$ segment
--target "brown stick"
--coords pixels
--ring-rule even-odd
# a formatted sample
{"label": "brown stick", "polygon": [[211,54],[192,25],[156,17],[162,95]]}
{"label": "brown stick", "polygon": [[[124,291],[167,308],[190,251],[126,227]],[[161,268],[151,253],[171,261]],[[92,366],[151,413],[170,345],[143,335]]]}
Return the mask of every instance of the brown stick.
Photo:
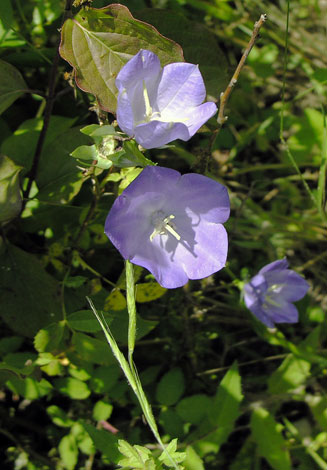
{"label": "brown stick", "polygon": [[251,50],[254,45],[259,33],[260,29],[264,23],[267,19],[267,14],[262,14],[259,20],[255,23],[253,32],[251,38],[231,79],[225,91],[221,93],[220,98],[220,106],[217,121],[220,126],[224,124],[228,118],[224,116],[224,109],[226,105],[233,88],[237,82],[241,71],[248,56]]}

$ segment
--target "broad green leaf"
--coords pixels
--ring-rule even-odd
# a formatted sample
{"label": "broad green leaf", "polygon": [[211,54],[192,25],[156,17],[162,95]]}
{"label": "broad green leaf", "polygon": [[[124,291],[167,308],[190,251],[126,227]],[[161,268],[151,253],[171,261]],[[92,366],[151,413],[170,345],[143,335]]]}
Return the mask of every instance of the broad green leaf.
{"label": "broad green leaf", "polygon": [[82,310],[73,313],[67,316],[67,321],[69,325],[72,329],[88,333],[91,333],[101,331],[101,327],[93,314],[92,310]]}
{"label": "broad green leaf", "polygon": [[72,427],[70,432],[75,438],[78,447],[80,451],[87,455],[95,454],[96,450],[92,440],[89,435],[86,431],[83,425],[79,422],[75,421]]}
{"label": "broad green leaf", "polygon": [[208,412],[209,421],[213,425],[218,428],[218,432],[220,436],[219,441],[220,445],[226,440],[233,427],[235,421],[239,415],[239,407],[242,400],[243,399],[240,374],[236,363],[234,363],[224,377],[219,385],[216,395],[215,395],[212,408]]}
{"label": "broad green leaf", "polygon": [[92,363],[99,364],[105,364],[110,365],[115,361],[110,348],[105,341],[103,341],[82,333],[74,333],[72,340],[72,343],[78,353],[82,359]]}
{"label": "broad green leaf", "polygon": [[[271,394],[281,394],[293,389],[304,383],[310,375],[311,364],[309,360],[291,354],[286,357],[282,363],[271,375],[268,379],[268,389]],[[319,347],[321,328],[322,327],[318,326],[312,330],[308,336],[298,346],[299,349],[309,353],[316,351]]]}
{"label": "broad green leaf", "polygon": [[9,337],[4,337],[0,339],[0,357],[3,357],[5,354],[12,353],[19,349],[21,345],[23,342],[23,338],[19,336],[7,336]]}
{"label": "broad green leaf", "polygon": [[95,448],[108,458],[111,462],[115,463],[119,460],[120,456],[118,449],[118,438],[117,436],[102,429],[98,429],[83,420],[82,424],[84,428],[91,438],[94,444]]}
{"label": "broad green leaf", "polygon": [[72,399],[77,400],[82,400],[88,398],[91,392],[88,387],[88,385],[84,382],[79,380],[72,377],[65,377],[63,378],[59,378],[54,380],[54,384],[56,389],[63,393],[67,395]]}
{"label": "broad green leaf", "polygon": [[63,321],[58,323],[54,323],[40,330],[36,335],[34,339],[34,345],[35,349],[39,352],[51,352],[57,349],[63,337],[65,326]]}
{"label": "broad green leaf", "polygon": [[155,282],[148,282],[150,283],[137,284],[136,287],[136,301],[142,303],[149,302],[157,299],[163,296],[167,291],[168,290],[162,287],[157,283]]}
{"label": "broad green leaf", "polygon": [[253,411],[250,424],[253,437],[258,446],[258,449],[262,457],[266,459],[274,470],[291,470],[291,463],[289,454],[286,443],[281,433],[281,425],[279,425],[269,413],[268,411],[262,408],[258,408]]}
{"label": "broad green leaf", "polygon": [[11,0],[2,0],[0,3],[0,32],[1,30],[1,25],[4,30],[10,29],[12,25],[13,21],[14,18],[12,5]]}
{"label": "broad green leaf", "polygon": [[176,411],[181,418],[182,418],[184,422],[188,422],[194,424],[199,424],[202,420],[207,414],[212,405],[212,402],[208,396],[203,394],[191,395],[193,396],[183,398],[176,406]]}
{"label": "broad green leaf", "polygon": [[211,32],[201,23],[190,21],[181,13],[175,10],[173,11],[151,8],[138,11],[136,15],[138,19],[148,22],[157,28],[159,32],[163,34],[177,42],[182,46],[185,60],[190,63],[198,64],[205,82],[208,98],[213,99],[219,99],[220,94],[225,88],[229,80],[228,65],[224,54],[217,44],[216,36]]}
{"label": "broad green leaf", "polygon": [[183,437],[185,433],[184,430],[184,422],[176,412],[176,411],[171,408],[166,408],[161,410],[159,417],[159,422],[165,433],[169,435],[171,438],[176,437]]}
{"label": "broad green leaf", "polygon": [[62,461],[65,469],[70,470],[74,470],[78,460],[78,449],[75,438],[70,433],[62,438],[58,446],[59,454]]}
{"label": "broad green leaf", "polygon": [[192,446],[187,446],[186,451],[186,457],[184,461],[183,462],[183,466],[184,466],[186,470],[205,470],[205,468],[202,460],[198,454],[196,452]]}
{"label": "broad green leaf", "polygon": [[100,394],[104,394],[110,390],[116,385],[121,374],[120,369],[117,362],[109,366],[101,366],[95,369],[92,375],[90,382],[90,386],[92,390],[96,393]]}
{"label": "broad green leaf", "polygon": [[182,370],[179,368],[174,368],[165,374],[161,379],[157,387],[156,392],[156,398],[159,403],[163,405],[170,406],[176,403],[184,393],[185,385],[184,376]]}
{"label": "broad green leaf", "polygon": [[125,296],[121,293],[120,289],[114,288],[106,299],[105,298],[104,309],[106,311],[112,310],[114,311],[118,311],[122,310],[126,308],[126,301]]}
{"label": "broad green leaf", "polygon": [[9,325],[12,330],[24,336],[33,337],[41,328],[46,326],[61,319],[62,313],[59,292],[59,283],[43,269],[36,257],[12,245],[8,245],[5,247],[3,246],[0,263],[2,267],[0,271],[0,314],[5,322]]}
{"label": "broad green leaf", "polygon": [[18,70],[12,65],[0,59],[0,115],[17,99],[25,93],[28,88],[22,76]]}
{"label": "broad green leaf", "polygon": [[[43,125],[43,118],[27,119],[17,128],[15,132],[4,141],[1,148],[2,153],[6,155],[16,163],[24,168],[24,174],[30,170],[32,165],[34,153],[36,148],[38,138]],[[52,115],[49,124],[41,157],[45,159],[45,165],[50,163],[46,149],[51,149],[52,143],[62,136],[70,128],[76,119]],[[83,142],[81,142],[75,144],[75,147]],[[56,158],[61,156],[55,155]],[[88,138],[84,136],[84,139]],[[87,143],[85,139],[84,142]]]}
{"label": "broad green leaf", "polygon": [[113,405],[102,400],[99,400],[95,405],[93,409],[92,415],[94,419],[94,420],[98,421],[102,420],[106,420],[111,416],[113,408]]}
{"label": "broad green leaf", "polygon": [[19,178],[19,174],[22,168],[14,164],[8,157],[0,155],[0,223],[8,221],[17,216],[21,210],[22,202],[20,191]]}
{"label": "broad green leaf", "polygon": [[116,101],[118,92],[115,85],[115,80],[119,71],[126,62],[142,49],[149,49],[158,55],[162,65],[174,62],[183,61],[182,51],[179,45],[164,37],[152,26],[136,20],[124,5],[114,4],[101,9],[83,9],[73,19],[69,19],[63,24],[60,51],[61,56],[73,66],[77,85],[83,90],[93,94],[103,109],[114,113],[116,109]]}
{"label": "broad green leaf", "polygon": [[70,153],[79,145],[89,141],[89,138],[82,134],[79,129],[75,127],[64,132],[49,144],[44,147],[41,157],[36,180],[37,185],[39,189],[38,198],[43,201],[49,201],[52,203],[56,201],[62,204],[71,200],[79,191],[83,182],[83,177],[81,172],[77,167],[76,162],[70,157]]}

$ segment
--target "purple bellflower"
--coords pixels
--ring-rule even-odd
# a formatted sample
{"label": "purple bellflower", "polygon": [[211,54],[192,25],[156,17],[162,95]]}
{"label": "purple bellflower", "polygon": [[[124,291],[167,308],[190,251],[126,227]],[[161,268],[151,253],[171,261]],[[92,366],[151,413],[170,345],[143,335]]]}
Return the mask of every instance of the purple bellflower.
{"label": "purple bellflower", "polygon": [[172,169],[155,166],[147,166],[142,172],[115,201],[107,217],[105,225],[105,233],[124,258],[149,270],[161,286],[168,288],[176,288],[185,285],[189,279],[201,279],[218,271],[225,266],[228,245],[227,234],[223,224],[229,218],[230,206],[227,188],[205,176],[191,173],[183,175]]}
{"label": "purple bellflower", "polygon": [[147,149],[160,147],[176,139],[189,140],[203,124],[217,112],[216,104],[212,102],[203,103],[206,93],[204,82],[197,65],[182,62],[169,64],[162,68],[158,57],[153,52],[146,50],[142,50],[122,67],[116,79],[116,85],[119,91],[117,103],[117,121],[122,131],[131,136],[143,147]]}
{"label": "purple bellflower", "polygon": [[309,286],[305,279],[292,270],[288,269],[288,262],[286,258],[275,261],[262,268],[244,287],[244,296],[245,304],[256,317],[268,327],[274,327],[274,323],[294,323],[298,321],[298,313],[297,309],[292,302],[299,300],[307,293]]}

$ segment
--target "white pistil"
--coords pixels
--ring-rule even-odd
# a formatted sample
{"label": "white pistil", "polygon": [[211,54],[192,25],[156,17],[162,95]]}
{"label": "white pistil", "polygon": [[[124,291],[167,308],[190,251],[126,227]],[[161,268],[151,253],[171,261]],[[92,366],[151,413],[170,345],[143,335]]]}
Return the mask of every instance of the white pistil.
{"label": "white pistil", "polygon": [[182,238],[180,236],[171,225],[170,221],[176,217],[173,215],[169,215],[171,216],[166,217],[162,220],[157,222],[154,230],[150,236],[150,241],[153,241],[154,237],[159,234],[160,235],[167,234],[168,231],[171,235],[173,235],[178,241]]}

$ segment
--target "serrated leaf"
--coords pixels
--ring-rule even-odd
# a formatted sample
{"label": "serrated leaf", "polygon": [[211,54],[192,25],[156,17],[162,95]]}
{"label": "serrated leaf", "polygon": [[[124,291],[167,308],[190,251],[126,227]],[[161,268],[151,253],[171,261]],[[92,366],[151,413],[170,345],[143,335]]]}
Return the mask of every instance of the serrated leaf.
{"label": "serrated leaf", "polygon": [[251,427],[252,435],[257,444],[260,453],[269,463],[274,470],[291,470],[291,465],[289,453],[286,443],[282,436],[280,429],[280,425],[278,425],[268,411],[262,408],[256,408],[253,412],[251,419]]}
{"label": "serrated leaf", "polygon": [[16,165],[7,156],[0,155],[0,223],[8,221],[15,217],[19,214],[22,204],[22,200],[20,192],[19,178],[19,174],[22,168]]}
{"label": "serrated leaf", "polygon": [[127,442],[119,439],[118,444],[119,442],[118,449],[126,458],[119,460],[118,464],[123,467],[125,466],[137,469],[143,470],[149,466],[145,467],[145,463],[152,460],[153,458],[150,450],[144,447],[137,445],[132,446]]}
{"label": "serrated leaf", "polygon": [[25,93],[28,88],[22,76],[18,70],[12,65],[0,59],[0,115],[17,99]]}
{"label": "serrated leaf", "polygon": [[[162,453],[159,458],[159,460],[163,462],[166,466],[170,467],[174,467],[172,460],[177,463],[179,463],[183,462],[186,456],[186,452],[178,452],[176,451],[177,447],[177,439],[173,439],[168,445]],[[169,458],[167,454],[169,454],[170,458]]]}
{"label": "serrated leaf", "polygon": [[174,62],[183,61],[182,51],[179,45],[164,37],[152,26],[135,19],[124,5],[113,4],[101,9],[83,9],[72,19],[67,19],[62,28],[60,55],[74,67],[76,83],[83,90],[93,94],[103,109],[112,112],[116,111],[117,90],[115,84],[116,76],[124,64],[141,49],[149,49],[158,55],[162,65]]}
{"label": "serrated leaf", "polygon": [[176,403],[183,394],[184,393],[185,385],[184,376],[182,370],[179,368],[174,368],[165,374],[161,379],[157,387],[156,392],[156,397],[158,402],[163,405],[170,406]]}
{"label": "serrated leaf", "polygon": [[136,301],[142,303],[149,302],[157,299],[163,296],[167,291],[168,290],[164,288],[157,283],[155,282],[148,282],[150,283],[137,284],[136,289]]}

